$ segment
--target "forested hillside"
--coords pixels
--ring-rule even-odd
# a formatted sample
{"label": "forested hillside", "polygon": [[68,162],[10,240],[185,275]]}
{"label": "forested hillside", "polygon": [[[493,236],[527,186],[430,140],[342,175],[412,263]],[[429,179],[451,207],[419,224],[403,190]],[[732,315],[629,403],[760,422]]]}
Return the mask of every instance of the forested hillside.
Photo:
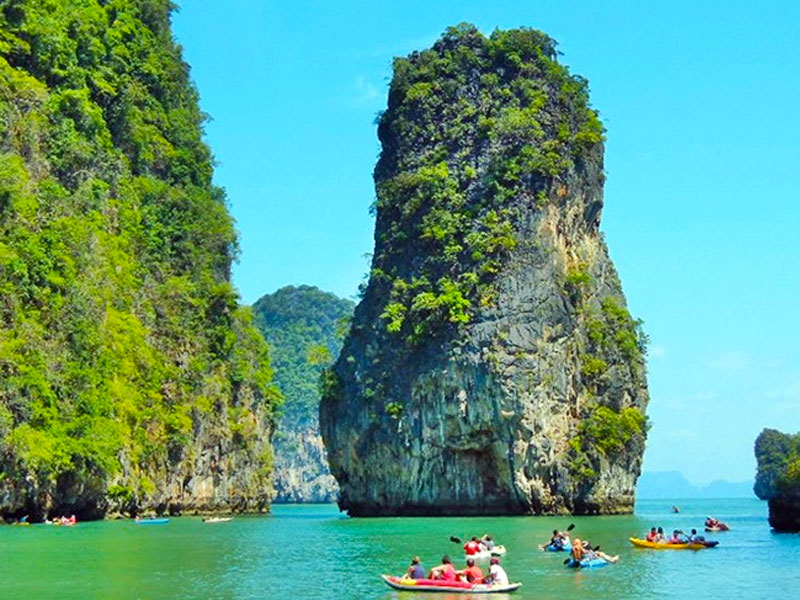
{"label": "forested hillside", "polygon": [[169,0],[9,0],[0,2],[0,513],[7,515],[71,513],[97,517],[107,510],[260,509],[270,500],[270,434],[277,391],[272,387],[267,348],[229,282],[231,262],[238,249],[223,190],[212,185],[212,156],[202,138],[204,117],[180,50],[171,36]]}
{"label": "forested hillside", "polygon": [[319,380],[322,372],[338,355],[353,309],[353,302],[310,286],[287,286],[271,294],[265,295],[254,304],[254,321],[270,344],[274,366],[276,371],[275,382],[285,399],[274,440],[276,502],[328,502],[335,499],[338,488],[329,471],[319,430]]}

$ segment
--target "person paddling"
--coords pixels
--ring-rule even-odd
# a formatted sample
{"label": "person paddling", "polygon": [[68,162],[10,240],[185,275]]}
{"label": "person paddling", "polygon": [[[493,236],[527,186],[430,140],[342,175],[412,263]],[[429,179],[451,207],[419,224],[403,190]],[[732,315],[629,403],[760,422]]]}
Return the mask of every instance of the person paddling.
{"label": "person paddling", "polygon": [[481,546],[479,541],[477,537],[473,536],[471,540],[466,543],[463,547],[465,551],[467,556],[473,556],[481,552]]}
{"label": "person paddling", "polygon": [[672,535],[668,541],[669,544],[681,544],[686,543],[679,531],[680,530],[674,530]]}

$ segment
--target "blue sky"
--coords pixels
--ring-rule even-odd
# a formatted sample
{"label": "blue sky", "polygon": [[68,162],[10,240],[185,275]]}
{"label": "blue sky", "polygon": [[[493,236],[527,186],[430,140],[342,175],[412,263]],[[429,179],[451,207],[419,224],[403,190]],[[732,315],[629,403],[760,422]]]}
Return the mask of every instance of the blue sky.
{"label": "blue sky", "polygon": [[201,95],[202,108],[212,116],[206,135],[219,163],[215,180],[226,188],[240,234],[241,256],[233,277],[245,303],[288,284],[310,283],[343,296],[353,296],[369,265],[364,255],[372,250],[373,221],[367,210],[375,195],[371,175],[379,149],[373,118],[385,104],[392,57],[429,46],[447,26],[468,20],[489,34],[494,28],[535,27],[558,39],[563,62],[590,80],[592,100],[606,126],[606,200],[602,226],[633,313],[644,320],[652,341],[649,362],[651,432],[644,464],[647,471],[679,470],[696,484],[716,479],[744,480],[754,476],[753,440],[764,426],[800,431],[800,241],[800,3],[726,1],[619,2],[563,1],[337,1],[184,0],[172,22]]}

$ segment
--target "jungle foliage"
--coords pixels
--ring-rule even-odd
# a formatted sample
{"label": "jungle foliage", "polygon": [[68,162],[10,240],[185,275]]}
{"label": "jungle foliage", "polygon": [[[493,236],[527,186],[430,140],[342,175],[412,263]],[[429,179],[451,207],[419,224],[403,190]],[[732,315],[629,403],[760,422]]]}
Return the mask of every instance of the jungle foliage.
{"label": "jungle foliage", "polygon": [[282,393],[284,399],[280,429],[292,429],[316,423],[320,397],[320,379],[324,369],[330,365],[338,355],[353,312],[353,302],[322,291],[312,286],[288,286],[260,298],[253,306],[254,322],[270,345],[272,364],[275,369],[275,383]]}
{"label": "jungle foliage", "polygon": [[519,201],[543,208],[557,194],[551,193],[559,180],[575,164],[584,159],[603,141],[603,128],[595,111],[589,106],[587,82],[556,61],[556,43],[542,32],[530,29],[496,31],[487,38],[470,24],[449,28],[431,49],[395,59],[387,110],[381,115],[378,133],[384,147],[375,172],[377,195],[375,206],[379,230],[371,278],[386,300],[382,316],[387,330],[415,344],[436,329],[436,324],[448,323],[456,327],[470,321],[478,307],[493,304],[495,294],[492,283],[506,256],[516,245],[514,221]]}
{"label": "jungle foliage", "polygon": [[170,29],[171,3],[167,0],[2,0],[0,10],[0,481],[34,481],[34,487],[46,490],[62,481],[99,482],[100,487],[122,476],[121,459],[129,466],[111,496],[148,495],[155,487],[154,476],[182,454],[201,422],[215,422],[223,439],[237,430],[237,443],[248,449],[259,432],[240,423],[252,421],[255,414],[269,415],[276,400],[266,346],[229,282],[230,264],[238,249],[223,190],[212,185],[212,156],[202,138],[205,116],[198,108],[198,96]]}
{"label": "jungle foliage", "polygon": [[786,434],[773,429],[764,429],[755,442],[755,451],[758,467],[754,490],[757,496],[763,499],[768,499],[783,493],[800,494],[800,434]]}

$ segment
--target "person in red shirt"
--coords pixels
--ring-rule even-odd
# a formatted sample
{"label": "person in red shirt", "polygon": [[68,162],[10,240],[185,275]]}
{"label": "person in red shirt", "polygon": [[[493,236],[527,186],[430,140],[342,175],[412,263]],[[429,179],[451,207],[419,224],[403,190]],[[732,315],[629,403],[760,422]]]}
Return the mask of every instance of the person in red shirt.
{"label": "person in red shirt", "polygon": [[455,569],[449,557],[446,555],[442,557],[442,564],[432,568],[428,577],[430,579],[437,579],[447,581],[455,581],[457,577]]}
{"label": "person in red shirt", "polygon": [[477,537],[473,536],[471,540],[466,543],[463,547],[468,557],[480,553],[481,547]]}
{"label": "person in red shirt", "polygon": [[657,537],[657,531],[655,527],[651,527],[651,528],[650,532],[646,535],[646,540],[650,542],[655,542]]}
{"label": "person in red shirt", "polygon": [[467,567],[462,570],[456,571],[456,573],[462,581],[473,583],[478,583],[482,582],[484,575],[480,567],[476,566],[474,559],[468,558],[466,561]]}

